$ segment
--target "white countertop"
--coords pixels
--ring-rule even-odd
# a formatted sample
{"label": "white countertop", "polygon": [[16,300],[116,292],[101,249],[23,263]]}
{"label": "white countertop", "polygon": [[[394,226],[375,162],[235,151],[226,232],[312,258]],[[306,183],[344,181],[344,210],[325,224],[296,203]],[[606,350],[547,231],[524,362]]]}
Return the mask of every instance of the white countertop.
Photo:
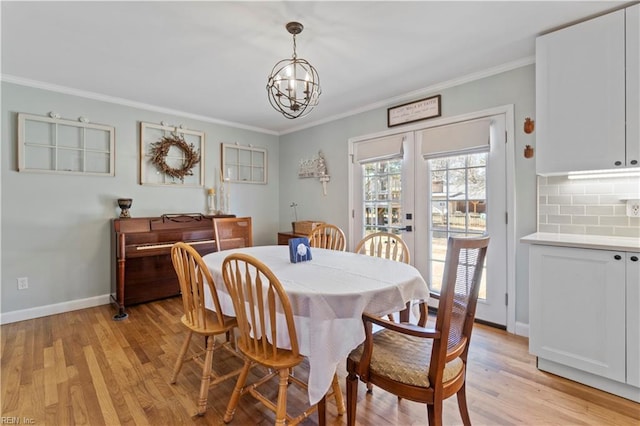
{"label": "white countertop", "polygon": [[640,252],[640,238],[588,235],[552,233],[537,232],[521,238],[520,241],[524,243],[543,245],[573,247],[594,249],[615,250],[635,252]]}

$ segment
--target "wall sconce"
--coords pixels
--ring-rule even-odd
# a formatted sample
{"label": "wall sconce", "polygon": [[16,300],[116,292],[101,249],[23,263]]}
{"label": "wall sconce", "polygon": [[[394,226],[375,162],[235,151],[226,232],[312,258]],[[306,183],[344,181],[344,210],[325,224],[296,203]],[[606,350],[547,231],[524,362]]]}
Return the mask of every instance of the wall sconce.
{"label": "wall sconce", "polygon": [[529,145],[526,145],[524,151],[524,157],[528,159],[533,157],[534,155],[534,148]]}
{"label": "wall sconce", "polygon": [[533,132],[535,127],[535,121],[530,118],[531,117],[527,117],[525,118],[524,127],[524,132],[527,134],[529,134]]}

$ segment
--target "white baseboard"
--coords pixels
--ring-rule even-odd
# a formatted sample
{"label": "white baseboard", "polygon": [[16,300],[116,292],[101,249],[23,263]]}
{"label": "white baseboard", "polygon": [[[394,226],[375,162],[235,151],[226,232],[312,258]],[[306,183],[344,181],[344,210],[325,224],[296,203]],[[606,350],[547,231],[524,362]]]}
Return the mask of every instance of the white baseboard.
{"label": "white baseboard", "polygon": [[92,307],[108,304],[110,303],[110,294],[97,296],[83,299],[79,299],[60,303],[13,311],[0,314],[0,324],[6,324],[26,320],[77,310]]}
{"label": "white baseboard", "polygon": [[515,333],[515,334],[520,336],[529,337],[529,324],[527,323],[516,322]]}

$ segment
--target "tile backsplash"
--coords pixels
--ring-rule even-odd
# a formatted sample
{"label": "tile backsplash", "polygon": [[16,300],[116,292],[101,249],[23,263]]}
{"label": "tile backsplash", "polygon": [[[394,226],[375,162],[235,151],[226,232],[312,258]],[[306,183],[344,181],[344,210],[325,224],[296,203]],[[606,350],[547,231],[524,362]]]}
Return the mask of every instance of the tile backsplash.
{"label": "tile backsplash", "polygon": [[575,180],[571,180],[564,176],[538,176],[538,232],[545,232],[613,236],[640,237],[640,218],[626,216],[626,201],[620,200],[627,198],[640,198],[640,177],[627,177]]}

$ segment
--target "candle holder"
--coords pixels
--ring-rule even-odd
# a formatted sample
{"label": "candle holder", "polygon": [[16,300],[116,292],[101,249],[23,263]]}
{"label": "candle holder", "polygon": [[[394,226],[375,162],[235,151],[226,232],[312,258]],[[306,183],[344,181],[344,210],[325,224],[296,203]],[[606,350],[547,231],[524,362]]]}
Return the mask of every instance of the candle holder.
{"label": "candle holder", "polygon": [[209,188],[207,192],[207,198],[208,214],[211,215],[215,215],[219,213],[216,209],[216,196],[215,189],[213,188]]}
{"label": "candle holder", "polygon": [[121,209],[120,218],[129,218],[131,217],[129,211],[130,208],[132,204],[132,199],[130,198],[120,198],[117,200],[119,208]]}

